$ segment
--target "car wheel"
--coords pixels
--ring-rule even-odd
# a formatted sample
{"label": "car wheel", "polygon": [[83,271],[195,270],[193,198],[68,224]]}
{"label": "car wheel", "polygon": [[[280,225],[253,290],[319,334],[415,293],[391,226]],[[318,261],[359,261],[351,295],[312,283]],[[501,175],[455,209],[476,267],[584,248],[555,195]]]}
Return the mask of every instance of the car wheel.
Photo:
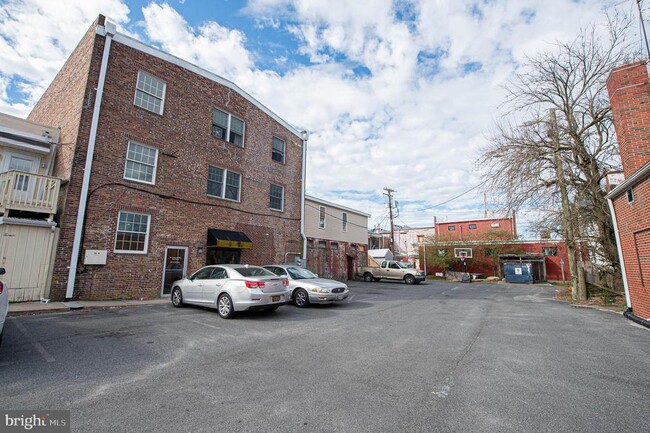
{"label": "car wheel", "polygon": [[179,308],[183,306],[182,295],[181,289],[179,287],[175,287],[172,291],[171,298],[172,303],[174,307]]}
{"label": "car wheel", "polygon": [[0,346],[2,345],[2,341],[4,332],[4,328],[1,333],[0,331]]}
{"label": "car wheel", "polygon": [[234,310],[230,296],[226,293],[222,293],[218,298],[217,303],[219,316],[220,315],[222,318],[227,319],[231,318],[234,314]]}
{"label": "car wheel", "polygon": [[302,308],[309,306],[309,296],[306,290],[302,289],[297,289],[294,295],[294,301],[297,307]]}
{"label": "car wheel", "polygon": [[375,280],[373,275],[369,272],[368,272],[364,274],[364,281],[367,282],[373,282],[371,281]]}
{"label": "car wheel", "polygon": [[406,275],[404,278],[405,283],[410,284],[415,284],[415,277],[412,275]]}

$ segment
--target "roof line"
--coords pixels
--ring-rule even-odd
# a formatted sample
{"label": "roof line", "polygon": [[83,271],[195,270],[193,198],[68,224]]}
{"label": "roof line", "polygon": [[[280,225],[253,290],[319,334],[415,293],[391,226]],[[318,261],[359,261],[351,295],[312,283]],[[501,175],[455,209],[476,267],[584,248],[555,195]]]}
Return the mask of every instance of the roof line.
{"label": "roof line", "polygon": [[361,211],[341,205],[331,202],[309,195],[305,194],[305,199],[306,199],[319,203],[327,205],[352,212],[353,212],[360,215],[368,217],[371,217],[371,215]]}
{"label": "roof line", "polygon": [[[144,43],[131,37],[121,33],[115,33],[113,40],[134,49],[145,53],[176,65],[188,70],[235,91],[250,102],[275,120],[302,140],[301,131],[291,125],[251,95],[232,82],[218,75],[180,58],[176,56]],[[105,36],[106,32],[105,26],[97,24],[96,33],[101,36]]]}

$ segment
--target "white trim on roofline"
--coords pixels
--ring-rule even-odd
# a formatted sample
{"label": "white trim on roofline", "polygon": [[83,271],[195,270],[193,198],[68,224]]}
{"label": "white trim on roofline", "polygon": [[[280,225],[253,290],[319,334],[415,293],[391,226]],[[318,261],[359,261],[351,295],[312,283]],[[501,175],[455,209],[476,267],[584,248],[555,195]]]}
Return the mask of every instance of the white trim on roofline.
{"label": "white trim on roofline", "polygon": [[309,195],[305,195],[305,199],[321,204],[336,208],[342,210],[350,212],[367,217],[371,217],[371,215],[358,210],[353,209],[348,207],[337,204],[321,199]]}
{"label": "white trim on roofline", "polygon": [[[114,37],[114,42],[120,43],[134,49],[176,65],[188,70],[235,91],[298,137],[302,141],[302,136],[301,132],[280,117],[234,83],[187,61],[137,40],[121,33],[116,33]],[[98,25],[95,33],[101,36],[105,36],[105,26]]]}
{"label": "white trim on roofline", "polygon": [[437,220],[436,225],[445,224],[462,223],[466,223],[465,222],[469,223],[477,221],[489,221],[493,220],[495,221],[512,220],[512,215],[501,218],[494,217],[484,218],[486,217],[469,219],[456,220],[442,221],[438,221]]}
{"label": "white trim on roofline", "polygon": [[608,199],[613,200],[624,193],[629,189],[635,186],[646,178],[650,176],[650,160],[642,166],[639,169],[623,182],[619,184],[611,191],[607,194],[605,198]]}

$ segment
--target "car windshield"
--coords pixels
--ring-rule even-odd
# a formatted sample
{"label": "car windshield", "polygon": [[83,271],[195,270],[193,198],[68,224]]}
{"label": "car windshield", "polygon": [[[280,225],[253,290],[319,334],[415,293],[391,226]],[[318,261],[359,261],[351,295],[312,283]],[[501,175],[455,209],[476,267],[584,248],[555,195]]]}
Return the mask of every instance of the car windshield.
{"label": "car windshield", "polygon": [[291,268],[287,268],[287,270],[292,279],[298,280],[301,279],[313,279],[318,278],[317,275],[306,269],[302,268],[298,268],[290,267]]}
{"label": "car windshield", "polygon": [[252,277],[273,276],[277,276],[269,271],[263,268],[259,267],[239,267],[234,269],[238,273],[245,277]]}

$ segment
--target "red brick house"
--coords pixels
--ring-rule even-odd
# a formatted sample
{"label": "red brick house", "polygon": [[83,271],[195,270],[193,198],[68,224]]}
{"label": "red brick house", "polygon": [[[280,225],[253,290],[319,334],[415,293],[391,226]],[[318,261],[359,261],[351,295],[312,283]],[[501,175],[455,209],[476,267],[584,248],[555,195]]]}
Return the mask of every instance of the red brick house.
{"label": "red brick house", "polygon": [[301,225],[304,195],[304,154],[307,133],[301,133],[235,84],[194,65],[115,31],[115,27],[101,16],[87,32],[29,116],[30,120],[61,127],[61,144],[53,174],[68,181],[61,191],[61,207],[56,219],[61,226],[51,290],[52,299],[74,298],[93,299],[157,297],[168,293],[171,281],[204,265],[217,262],[263,264],[283,261],[286,252],[300,251],[305,243]]}
{"label": "red brick house", "polygon": [[514,210],[512,216],[504,218],[487,218],[447,222],[438,222],[436,217],[434,217],[435,235],[437,239],[444,239],[450,241],[463,241],[493,239],[518,239],[515,216]]}
{"label": "red brick house", "polygon": [[420,259],[420,268],[428,274],[450,271],[503,277],[504,262],[530,263],[536,269],[534,281],[569,281],[571,276],[568,264],[568,253],[565,241],[548,239],[534,240],[518,240],[515,212],[511,217],[501,218],[482,218],[438,223],[434,217],[435,229],[435,241],[420,242],[420,258],[426,255],[427,261]]}
{"label": "red brick house", "polygon": [[625,179],[607,195],[614,224],[618,245],[628,309],[626,316],[650,327],[650,85],[646,62],[637,62],[616,68],[612,71],[607,84]]}

